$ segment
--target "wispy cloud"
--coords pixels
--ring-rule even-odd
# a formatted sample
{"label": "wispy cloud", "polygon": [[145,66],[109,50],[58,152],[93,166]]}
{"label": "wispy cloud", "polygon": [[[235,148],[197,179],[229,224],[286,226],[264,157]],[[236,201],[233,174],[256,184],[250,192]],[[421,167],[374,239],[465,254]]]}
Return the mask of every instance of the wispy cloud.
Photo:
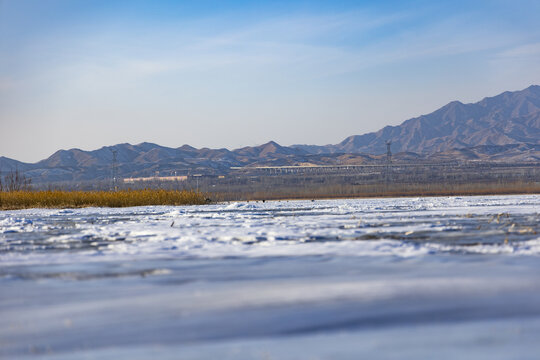
{"label": "wispy cloud", "polygon": [[[485,24],[470,24],[470,19],[452,18],[439,22],[425,23],[401,30],[391,26],[402,21],[414,21],[410,14],[387,14],[379,16],[352,12],[343,14],[273,18],[251,23],[232,25],[230,29],[214,32],[200,31],[200,25],[192,22],[189,28],[178,26],[148,29],[149,33],[139,39],[129,40],[116,49],[114,36],[110,42],[87,41],[82,44],[99,44],[95,50],[87,49],[100,57],[107,53],[109,61],[93,62],[114,71],[130,72],[135,76],[145,76],[168,72],[191,71],[211,71],[216,69],[245,68],[269,68],[282,66],[282,70],[304,75],[311,71],[314,76],[357,71],[384,64],[501,49],[515,42],[515,37]],[[376,31],[381,32],[376,37],[367,35]],[[531,51],[530,47],[519,51]]]}
{"label": "wispy cloud", "polygon": [[[516,35],[482,22],[471,22],[470,16],[454,16],[438,19],[420,21],[419,14],[414,12],[401,12],[377,14],[354,10],[346,12],[329,14],[299,14],[256,19],[207,18],[185,22],[172,22],[148,25],[135,23],[122,27],[105,27],[102,32],[68,35],[60,39],[52,37],[27,48],[28,68],[18,73],[25,79],[16,82],[34,87],[36,80],[61,88],[87,89],[136,88],[141,80],[157,78],[162,85],[170,87],[182,87],[182,80],[197,78],[200,87],[212,87],[221,79],[238,79],[255,84],[265,77],[269,81],[276,79],[298,83],[319,81],[328,78],[439,58],[491,51],[499,52],[516,43]],[[538,44],[508,50],[507,55],[536,51]],[[32,60],[35,53],[41,54],[40,63]]]}
{"label": "wispy cloud", "polygon": [[[27,54],[39,52],[43,58],[40,69],[69,66],[75,63],[91,63],[98,66],[150,74],[170,71],[203,69],[231,66],[263,66],[271,64],[294,64],[312,58],[312,62],[321,59],[323,63],[330,57],[335,58],[338,54],[347,55],[341,50],[348,47],[347,43],[351,38],[358,39],[372,31],[401,20],[406,15],[400,14],[374,16],[357,12],[328,15],[296,16],[276,17],[253,22],[247,21],[231,24],[225,29],[206,30],[208,19],[199,22],[193,21],[186,24],[166,24],[162,26],[145,28],[145,31],[139,30],[135,36],[121,29],[107,29],[102,33],[92,33],[86,36],[79,34],[72,36],[67,35],[60,40],[50,38],[37,44],[36,47],[28,46]],[[137,28],[137,23],[128,28]],[[29,67],[36,63],[30,62]]]}
{"label": "wispy cloud", "polygon": [[498,54],[499,57],[508,58],[519,58],[536,57],[540,55],[540,42],[536,42],[534,43],[530,43],[506,49]]}

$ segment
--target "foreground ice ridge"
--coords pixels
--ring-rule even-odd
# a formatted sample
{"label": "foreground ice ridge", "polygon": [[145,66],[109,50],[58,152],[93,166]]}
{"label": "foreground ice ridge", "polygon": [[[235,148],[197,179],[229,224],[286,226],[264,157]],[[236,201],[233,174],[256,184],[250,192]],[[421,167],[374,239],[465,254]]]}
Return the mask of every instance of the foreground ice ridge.
{"label": "foreground ice ridge", "polygon": [[491,254],[540,255],[539,219],[540,195],[516,196],[417,198],[255,202],[240,202],[201,206],[173,207],[142,207],[117,209],[97,208],[50,210],[36,209],[0,212],[0,260],[3,264],[46,263],[73,262],[78,256],[85,261],[159,257],[200,258],[286,256],[323,255],[412,257],[439,254]]}

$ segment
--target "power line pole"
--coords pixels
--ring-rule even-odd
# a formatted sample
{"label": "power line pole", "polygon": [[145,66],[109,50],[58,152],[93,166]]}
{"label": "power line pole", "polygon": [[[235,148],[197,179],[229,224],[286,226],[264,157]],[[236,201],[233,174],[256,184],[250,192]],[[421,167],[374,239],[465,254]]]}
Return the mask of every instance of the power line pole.
{"label": "power line pole", "polygon": [[386,143],[387,150],[386,163],[386,183],[388,184],[391,180],[391,169],[392,157],[391,146],[392,142],[391,140],[387,140]]}
{"label": "power line pole", "polygon": [[112,163],[111,167],[112,177],[112,190],[117,192],[118,188],[117,182],[118,176],[117,155],[117,151],[116,149],[112,149]]}

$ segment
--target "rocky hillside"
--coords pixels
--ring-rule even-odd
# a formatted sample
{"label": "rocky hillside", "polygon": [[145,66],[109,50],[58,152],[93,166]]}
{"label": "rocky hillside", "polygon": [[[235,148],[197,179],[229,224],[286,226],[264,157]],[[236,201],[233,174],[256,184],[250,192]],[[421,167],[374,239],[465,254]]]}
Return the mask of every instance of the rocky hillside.
{"label": "rocky hillside", "polygon": [[385,141],[391,140],[393,152],[403,152],[407,151],[426,154],[450,150],[456,148],[464,148],[485,145],[533,144],[540,145],[540,86],[531,86],[521,91],[511,92],[505,92],[494,97],[486,98],[477,103],[465,104],[458,101],[454,101],[439,109],[429,114],[408,120],[397,126],[387,126],[376,132],[348,137],[339,144],[323,146],[303,145],[293,146],[311,153],[359,153],[380,154],[386,151]]}

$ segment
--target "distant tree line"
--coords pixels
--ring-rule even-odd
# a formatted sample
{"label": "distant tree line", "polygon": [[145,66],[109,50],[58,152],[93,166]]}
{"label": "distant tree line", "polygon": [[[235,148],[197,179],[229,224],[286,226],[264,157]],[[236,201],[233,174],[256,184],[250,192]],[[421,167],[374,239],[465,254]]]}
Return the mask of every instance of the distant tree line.
{"label": "distant tree line", "polygon": [[8,174],[3,177],[0,177],[0,191],[12,192],[17,191],[29,191],[31,188],[31,179],[27,177],[17,169],[11,170]]}

